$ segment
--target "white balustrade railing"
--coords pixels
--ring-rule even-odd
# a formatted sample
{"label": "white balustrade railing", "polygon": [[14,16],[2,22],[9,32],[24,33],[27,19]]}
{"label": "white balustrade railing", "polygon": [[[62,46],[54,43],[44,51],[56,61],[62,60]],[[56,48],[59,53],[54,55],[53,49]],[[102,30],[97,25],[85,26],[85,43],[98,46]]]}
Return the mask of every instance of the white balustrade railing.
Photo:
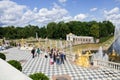
{"label": "white balustrade railing", "polygon": [[[103,67],[109,68],[112,69],[119,71],[120,71],[120,63],[118,63],[107,61],[95,60],[93,60],[93,62],[94,66]],[[70,60],[74,60],[75,56],[74,54],[66,54],[66,55]]]}
{"label": "white balustrade railing", "polygon": [[120,63],[118,63],[107,61],[95,60],[94,61],[94,66],[105,67],[113,69],[118,70],[120,71]]}

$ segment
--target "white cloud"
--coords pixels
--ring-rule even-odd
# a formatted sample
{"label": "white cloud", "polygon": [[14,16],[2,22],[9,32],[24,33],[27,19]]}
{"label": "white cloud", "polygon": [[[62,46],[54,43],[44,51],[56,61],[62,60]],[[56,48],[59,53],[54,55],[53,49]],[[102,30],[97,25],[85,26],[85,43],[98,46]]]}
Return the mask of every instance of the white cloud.
{"label": "white cloud", "polygon": [[92,11],[90,12],[95,11],[97,10],[97,8],[93,8],[89,10]]}
{"label": "white cloud", "polygon": [[70,16],[65,16],[60,20],[63,21],[67,22],[72,21],[73,18]]}
{"label": "white cloud", "polygon": [[61,19],[67,17],[68,13],[68,11],[66,9],[62,8],[55,3],[53,4],[53,8],[49,9],[45,8],[42,8],[38,10],[39,9],[35,8],[32,10],[28,9],[27,6],[23,5],[19,5],[16,3],[12,1],[8,1],[9,0],[5,1],[0,1],[0,15],[1,13],[0,18],[0,26],[15,25],[15,26],[18,25],[18,26],[20,25],[25,26],[23,25],[35,23],[39,25],[40,24],[46,24],[53,21],[56,22],[64,19]]}
{"label": "white cloud", "polygon": [[20,5],[12,1],[8,0],[3,0],[5,1],[0,1],[0,26],[6,26],[10,25],[19,26],[24,26],[30,24],[41,26],[48,24],[50,22],[55,22],[64,21],[66,22],[74,20],[83,20],[88,16],[84,14],[79,14],[74,17],[70,16],[68,11],[66,9],[62,8],[58,5],[55,3],[54,3],[52,8],[51,9],[45,8],[40,8],[42,9],[35,8],[32,10],[31,10],[24,5]]}
{"label": "white cloud", "polygon": [[40,18],[36,21],[43,23],[48,23],[53,21],[56,22],[60,22],[58,21],[62,20],[62,18],[68,15],[68,11],[66,9],[62,8],[56,4],[55,4],[53,8],[51,9],[44,8],[40,9],[38,14]]}
{"label": "white cloud", "polygon": [[116,7],[108,11],[106,10],[104,11],[104,15],[106,20],[110,20],[112,22],[116,25],[120,27],[120,11],[118,7]]}
{"label": "white cloud", "polygon": [[18,5],[14,2],[7,0],[3,0],[5,1],[0,1],[0,24],[5,25],[11,25],[18,24],[16,23],[20,21],[19,20],[22,16],[24,14],[24,10],[28,9],[27,8],[26,6],[22,5]]}
{"label": "white cloud", "polygon": [[39,10],[35,7],[33,10],[33,12],[37,12]]}
{"label": "white cloud", "polygon": [[75,16],[74,19],[77,20],[83,20],[88,16],[84,14],[79,14]]}
{"label": "white cloud", "polygon": [[64,3],[68,0],[59,0],[60,3]]}
{"label": "white cloud", "polygon": [[118,14],[119,13],[119,9],[120,8],[117,7],[113,8],[113,9],[109,11],[105,10],[104,13],[108,15],[114,14]]}

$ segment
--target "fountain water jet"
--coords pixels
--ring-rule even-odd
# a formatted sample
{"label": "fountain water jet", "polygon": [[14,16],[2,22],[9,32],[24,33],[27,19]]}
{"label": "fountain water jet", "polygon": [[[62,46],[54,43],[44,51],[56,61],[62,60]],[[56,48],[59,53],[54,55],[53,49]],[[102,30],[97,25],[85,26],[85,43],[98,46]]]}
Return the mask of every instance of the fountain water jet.
{"label": "fountain water jet", "polygon": [[108,53],[112,53],[113,49],[119,56],[120,54],[120,27],[116,26],[115,28],[114,37],[114,41],[110,47],[109,46]]}
{"label": "fountain water jet", "polygon": [[108,61],[108,55],[104,53],[103,54],[103,50],[101,46],[100,47],[97,53],[93,54],[93,59],[95,60]]}

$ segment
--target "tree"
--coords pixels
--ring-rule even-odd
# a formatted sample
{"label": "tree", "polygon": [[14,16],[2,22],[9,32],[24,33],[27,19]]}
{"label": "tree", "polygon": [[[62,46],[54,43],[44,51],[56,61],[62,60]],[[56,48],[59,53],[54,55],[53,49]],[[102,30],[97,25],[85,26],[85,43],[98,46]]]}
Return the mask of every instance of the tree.
{"label": "tree", "polygon": [[97,24],[93,24],[91,28],[90,27],[90,32],[93,37],[98,38],[99,38],[99,25]]}
{"label": "tree", "polygon": [[25,38],[25,34],[24,36],[25,33],[24,28],[20,27],[16,27],[17,33],[17,37],[16,38],[20,39],[21,38]]}
{"label": "tree", "polygon": [[71,21],[67,23],[67,25],[71,33],[78,35],[79,35],[79,34],[81,31],[81,22],[79,21]]}
{"label": "tree", "polygon": [[47,36],[47,29],[44,27],[46,26],[42,27],[39,29],[38,35],[39,34],[41,38],[46,38]]}
{"label": "tree", "polygon": [[66,37],[66,33],[67,35],[70,31],[68,26],[63,22],[59,22],[57,25],[56,32],[54,33],[54,37],[55,36],[60,39],[60,38],[65,39]]}
{"label": "tree", "polygon": [[49,38],[53,38],[53,34],[54,35],[53,33],[55,32],[56,27],[56,23],[54,22],[52,22],[48,24],[47,27],[47,37]]}
{"label": "tree", "polygon": [[4,28],[0,27],[0,38],[2,39],[3,38],[5,33]]}
{"label": "tree", "polygon": [[9,39],[15,39],[16,35],[16,31],[17,32],[14,26],[9,26],[4,28],[5,33],[4,37],[7,39],[11,38]]}
{"label": "tree", "polygon": [[83,22],[81,26],[81,35],[84,36],[89,36],[90,32],[89,34],[90,31],[90,27],[88,25],[87,27],[87,22]]}
{"label": "tree", "polygon": [[112,35],[111,34],[113,35],[114,31],[114,27],[115,28],[113,24],[109,21],[103,21],[103,23],[107,28],[107,29],[108,34]]}
{"label": "tree", "polygon": [[27,38],[30,37],[37,37],[35,35],[37,31],[38,34],[39,30],[38,26],[28,25],[27,27],[26,25],[24,29],[23,29],[25,37]]}
{"label": "tree", "polygon": [[96,38],[101,38],[113,35],[114,31],[114,27],[115,28],[113,24],[109,21],[98,22],[94,21],[87,22],[73,21],[72,21],[65,23],[62,21],[58,23],[53,22],[49,23],[48,24],[45,28],[45,26],[41,27],[36,26],[32,25],[28,25],[24,27],[6,26],[8,27],[0,27],[0,38],[6,37],[4,38],[9,39],[17,39],[15,38],[19,39],[22,38],[37,37],[35,36],[36,32],[38,33],[38,37],[46,38],[47,37],[53,39],[60,39],[60,38],[64,39],[66,38],[66,34],[71,33],[72,33],[79,36],[92,36]]}

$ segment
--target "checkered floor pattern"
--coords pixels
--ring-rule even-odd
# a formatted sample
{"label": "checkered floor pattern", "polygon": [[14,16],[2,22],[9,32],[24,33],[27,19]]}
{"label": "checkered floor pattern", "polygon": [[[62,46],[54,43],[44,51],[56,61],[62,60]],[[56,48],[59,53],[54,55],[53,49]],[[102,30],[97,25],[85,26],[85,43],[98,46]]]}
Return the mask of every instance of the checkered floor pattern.
{"label": "checkered floor pattern", "polygon": [[39,57],[37,56],[34,58],[32,58],[32,56],[30,52],[31,51],[24,51],[20,50],[17,48],[13,48],[3,51],[7,57],[7,60],[17,60],[21,62],[23,67],[23,68],[22,72],[27,75],[32,74],[37,72],[41,72],[47,75],[50,79],[51,80],[52,80],[52,76],[57,75],[62,75],[66,74],[70,76],[72,80],[120,80],[120,71],[115,71],[110,69],[104,68],[98,68],[94,69],[88,68],[84,68],[73,64],[67,59],[65,62],[65,64],[57,65],[56,63],[52,65],[51,65],[49,61],[51,59],[47,58],[44,58],[44,55],[40,55]]}

